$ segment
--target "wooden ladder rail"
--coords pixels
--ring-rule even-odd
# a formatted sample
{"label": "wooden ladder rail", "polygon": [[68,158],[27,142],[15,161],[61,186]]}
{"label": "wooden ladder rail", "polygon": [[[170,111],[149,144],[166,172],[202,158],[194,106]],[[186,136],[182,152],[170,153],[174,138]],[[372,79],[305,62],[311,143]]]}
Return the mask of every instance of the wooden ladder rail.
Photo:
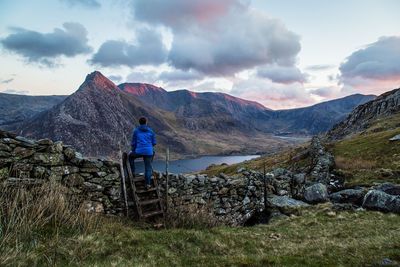
{"label": "wooden ladder rail", "polygon": [[122,153],[121,157],[120,162],[121,184],[121,189],[123,197],[125,209],[125,216],[129,217],[129,210],[127,193],[126,186],[126,176],[125,176],[127,172],[126,171],[126,159],[127,155],[126,153]]}
{"label": "wooden ladder rail", "polygon": [[126,159],[125,164],[127,168],[128,176],[128,184],[131,190],[131,193],[134,199],[133,199],[135,204],[139,219],[140,220],[143,216],[142,211],[140,206],[139,201],[136,190],[136,187],[134,182],[135,176],[132,172],[131,167],[130,169],[129,156],[128,157],[127,153],[123,153],[126,155]]}

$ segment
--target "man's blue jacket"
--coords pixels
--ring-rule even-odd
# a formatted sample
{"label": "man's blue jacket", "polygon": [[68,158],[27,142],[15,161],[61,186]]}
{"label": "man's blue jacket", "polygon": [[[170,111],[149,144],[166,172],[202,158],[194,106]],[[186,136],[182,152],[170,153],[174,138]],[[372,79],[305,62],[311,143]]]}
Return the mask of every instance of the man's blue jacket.
{"label": "man's blue jacket", "polygon": [[134,130],[131,143],[132,149],[133,152],[138,155],[153,155],[154,151],[153,150],[153,146],[157,144],[156,143],[155,135],[152,129],[146,125],[140,125]]}

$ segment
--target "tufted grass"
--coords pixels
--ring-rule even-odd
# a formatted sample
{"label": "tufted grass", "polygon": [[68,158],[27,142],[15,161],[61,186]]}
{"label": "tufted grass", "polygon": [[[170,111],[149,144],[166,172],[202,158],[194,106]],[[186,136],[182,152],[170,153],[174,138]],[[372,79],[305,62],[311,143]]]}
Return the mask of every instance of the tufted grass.
{"label": "tufted grass", "polygon": [[[89,231],[73,231],[67,227],[57,229],[50,227],[38,229],[28,238],[1,251],[0,265],[5,266],[202,266],[366,266],[379,263],[385,258],[400,262],[400,233],[398,226],[400,222],[400,216],[375,212],[351,212],[332,213],[326,205],[321,205],[301,216],[276,221],[268,225],[258,225],[254,227],[219,227],[199,229],[166,229],[156,230],[145,228],[117,218],[101,218],[102,222]],[[13,253],[17,248],[19,253]]]}
{"label": "tufted grass", "polygon": [[390,138],[400,133],[400,113],[392,116],[377,120],[370,125],[365,131],[350,138],[343,140],[332,145],[331,150],[335,157],[336,167],[344,174],[347,185],[372,185],[375,183],[389,182],[400,183],[400,143],[388,141]]}

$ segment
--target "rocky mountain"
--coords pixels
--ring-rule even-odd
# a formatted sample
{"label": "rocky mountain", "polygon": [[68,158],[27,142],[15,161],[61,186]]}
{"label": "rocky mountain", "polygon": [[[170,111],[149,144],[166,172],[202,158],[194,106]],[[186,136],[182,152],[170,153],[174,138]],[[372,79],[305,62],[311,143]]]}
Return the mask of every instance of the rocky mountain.
{"label": "rocky mountain", "polygon": [[377,119],[386,117],[400,112],[400,88],[385,93],[379,96],[374,100],[368,102],[364,104],[358,106],[349,114],[347,118],[338,124],[333,127],[327,134],[328,139],[334,140],[341,139],[345,137],[350,136],[354,134],[362,131],[369,127],[371,123]]}
{"label": "rocky mountain", "polygon": [[162,88],[148,84],[134,83],[124,83],[118,86],[122,90],[136,96],[144,102],[148,104],[166,111],[173,112],[183,123],[185,127],[192,130],[207,129],[209,130],[230,131],[237,129],[251,129],[252,132],[255,129],[260,130],[260,126],[265,119],[269,117],[269,110],[257,102],[245,100],[222,93],[212,93],[208,92],[200,93],[194,92],[187,90],[167,91]]}
{"label": "rocky mountain", "polygon": [[169,145],[173,157],[178,158],[195,155],[261,153],[274,151],[300,141],[299,139],[277,138],[276,134],[295,135],[307,135],[325,131],[344,116],[355,106],[374,97],[371,96],[356,95],[315,105],[307,108],[278,111],[271,110],[256,102],[245,100],[221,93],[197,93],[186,90],[168,91],[150,84],[126,83],[117,86],[98,71],[89,74],[76,92],[52,107],[31,117],[19,124],[17,132],[22,135],[34,138],[50,138],[54,140],[60,140],[72,145],[89,156],[116,156],[120,148],[128,151],[131,133],[139,117],[144,116],[148,117],[150,126],[156,131],[159,143],[157,151],[162,151]]}
{"label": "rocky mountain", "polygon": [[[47,137],[56,140],[61,140],[76,147],[91,156],[98,156],[115,155],[121,147],[125,148],[129,142],[130,135],[134,124],[142,114],[148,117],[151,121],[153,127],[161,133],[164,131],[173,132],[171,125],[171,120],[154,110],[147,107],[135,97],[122,91],[114,84],[99,72],[93,72],[87,76],[85,82],[81,85],[77,91],[68,97],[62,102],[50,109],[37,115],[24,124],[19,130],[19,134],[31,137]],[[161,141],[165,135],[160,134]],[[168,136],[173,140],[174,136]]]}
{"label": "rocky mountain", "polygon": [[5,129],[12,130],[17,128],[20,123],[32,117],[41,112],[49,109],[59,103],[63,101],[67,96],[61,96],[57,95],[51,96],[32,96],[0,93],[0,128]]}
{"label": "rocky mountain", "polygon": [[226,129],[230,125],[247,129],[256,129],[263,132],[282,135],[312,135],[327,131],[335,124],[342,120],[357,106],[375,98],[375,95],[365,95],[357,94],[338,99],[317,104],[309,107],[286,110],[280,110],[274,111],[263,106],[257,102],[245,100],[221,93],[199,93],[186,90],[167,91],[162,88],[148,84],[136,83],[124,83],[118,86],[124,91],[134,95],[150,105],[175,113],[177,117],[184,121],[186,126],[193,129],[212,127],[219,127],[222,125],[210,125],[210,119],[218,117],[225,116],[227,124],[220,128]]}
{"label": "rocky mountain", "polygon": [[[18,134],[35,138],[50,138],[54,140],[61,140],[65,143],[72,145],[90,156],[116,156],[120,148],[125,150],[129,149],[130,137],[132,130],[140,116],[146,116],[151,127],[156,131],[159,145],[158,149],[163,151],[166,146],[170,147],[173,154],[177,157],[188,155],[228,153],[250,153],[267,151],[269,149],[277,149],[283,145],[288,145],[287,141],[278,140],[264,133],[255,130],[250,133],[240,127],[239,122],[226,114],[217,114],[213,117],[196,119],[196,126],[194,127],[173,112],[157,108],[153,105],[146,103],[136,96],[119,88],[99,72],[90,73],[77,91],[60,103],[48,110],[38,114],[24,123],[18,130]],[[202,123],[209,127],[199,127]]]}

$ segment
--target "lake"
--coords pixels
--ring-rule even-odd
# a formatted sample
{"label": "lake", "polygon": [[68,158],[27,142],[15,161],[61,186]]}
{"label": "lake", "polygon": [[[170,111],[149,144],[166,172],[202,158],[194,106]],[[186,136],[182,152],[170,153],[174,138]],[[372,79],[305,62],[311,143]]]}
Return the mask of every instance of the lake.
{"label": "lake", "polygon": [[[244,155],[240,156],[205,156],[197,158],[189,159],[175,160],[169,162],[169,173],[187,173],[194,172],[206,169],[209,165],[214,164],[218,165],[223,163],[230,164],[240,163],[241,162],[259,157],[259,155]],[[157,160],[153,162],[153,167],[154,171],[165,172],[165,161],[161,160]],[[144,165],[142,159],[135,160],[136,172],[144,172]]]}

